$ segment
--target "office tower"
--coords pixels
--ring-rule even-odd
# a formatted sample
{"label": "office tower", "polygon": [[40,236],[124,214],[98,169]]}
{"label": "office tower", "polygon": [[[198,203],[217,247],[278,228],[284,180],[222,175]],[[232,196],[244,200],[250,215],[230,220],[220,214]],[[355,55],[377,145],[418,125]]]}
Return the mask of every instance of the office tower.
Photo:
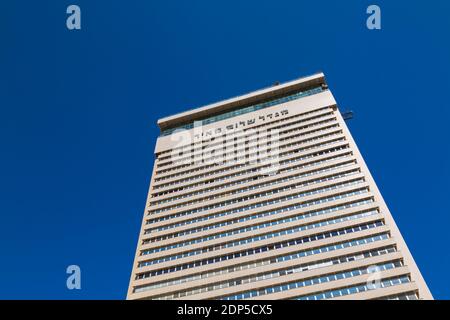
{"label": "office tower", "polygon": [[161,133],[155,148],[155,162],[127,298],[132,299],[297,299],[302,300],[337,299],[433,299],[349,131],[321,72],[320,73],[158,120]]}

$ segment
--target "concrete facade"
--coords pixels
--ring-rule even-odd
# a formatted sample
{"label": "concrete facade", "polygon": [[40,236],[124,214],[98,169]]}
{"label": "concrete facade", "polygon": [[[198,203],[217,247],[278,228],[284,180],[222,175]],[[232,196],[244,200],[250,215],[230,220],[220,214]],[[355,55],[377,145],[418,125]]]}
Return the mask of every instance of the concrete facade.
{"label": "concrete facade", "polygon": [[155,149],[155,162],[129,287],[127,299],[358,299],[429,299],[433,298],[341,115],[323,73],[310,76],[158,120],[162,134],[157,141]]}

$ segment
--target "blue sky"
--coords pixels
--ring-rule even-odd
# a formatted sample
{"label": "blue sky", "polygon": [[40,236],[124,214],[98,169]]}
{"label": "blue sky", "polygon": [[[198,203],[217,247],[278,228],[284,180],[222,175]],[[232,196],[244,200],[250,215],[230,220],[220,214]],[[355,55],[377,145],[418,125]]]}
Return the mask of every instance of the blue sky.
{"label": "blue sky", "polygon": [[[348,125],[435,298],[449,298],[450,243],[448,198],[450,177],[448,131],[450,79],[449,1],[265,1],[128,1],[46,0],[40,1],[4,0],[0,7],[0,299],[121,299],[125,297],[153,163],[153,149],[158,132],[156,121],[161,117],[268,86],[277,80],[282,82],[323,70],[341,109],[353,109],[356,117]],[[377,3],[382,9],[382,30],[370,31],[365,27],[366,7]],[[68,4],[80,5],[82,13],[82,31],[68,31],[65,23]],[[66,266],[78,264],[82,271],[82,290],[66,290]]]}

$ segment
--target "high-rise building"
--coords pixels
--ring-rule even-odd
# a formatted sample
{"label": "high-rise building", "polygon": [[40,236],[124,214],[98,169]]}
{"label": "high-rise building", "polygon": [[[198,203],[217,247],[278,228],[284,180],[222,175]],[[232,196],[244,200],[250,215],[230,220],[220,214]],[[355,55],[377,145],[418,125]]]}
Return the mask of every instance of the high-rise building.
{"label": "high-rise building", "polygon": [[127,298],[132,299],[294,299],[306,300],[327,299],[433,299],[431,294],[402,237],[349,131],[323,75],[320,73],[158,120],[161,133],[155,148],[155,162]]}

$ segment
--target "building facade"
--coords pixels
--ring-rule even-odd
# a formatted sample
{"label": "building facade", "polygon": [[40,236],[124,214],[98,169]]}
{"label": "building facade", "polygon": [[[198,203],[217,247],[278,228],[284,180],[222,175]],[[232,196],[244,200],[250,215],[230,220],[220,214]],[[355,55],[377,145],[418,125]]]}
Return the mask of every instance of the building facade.
{"label": "building facade", "polygon": [[161,133],[155,148],[155,162],[127,297],[131,299],[294,299],[303,300],[338,299],[433,299],[431,294],[402,237],[347,127],[322,73],[310,76],[158,120]]}

